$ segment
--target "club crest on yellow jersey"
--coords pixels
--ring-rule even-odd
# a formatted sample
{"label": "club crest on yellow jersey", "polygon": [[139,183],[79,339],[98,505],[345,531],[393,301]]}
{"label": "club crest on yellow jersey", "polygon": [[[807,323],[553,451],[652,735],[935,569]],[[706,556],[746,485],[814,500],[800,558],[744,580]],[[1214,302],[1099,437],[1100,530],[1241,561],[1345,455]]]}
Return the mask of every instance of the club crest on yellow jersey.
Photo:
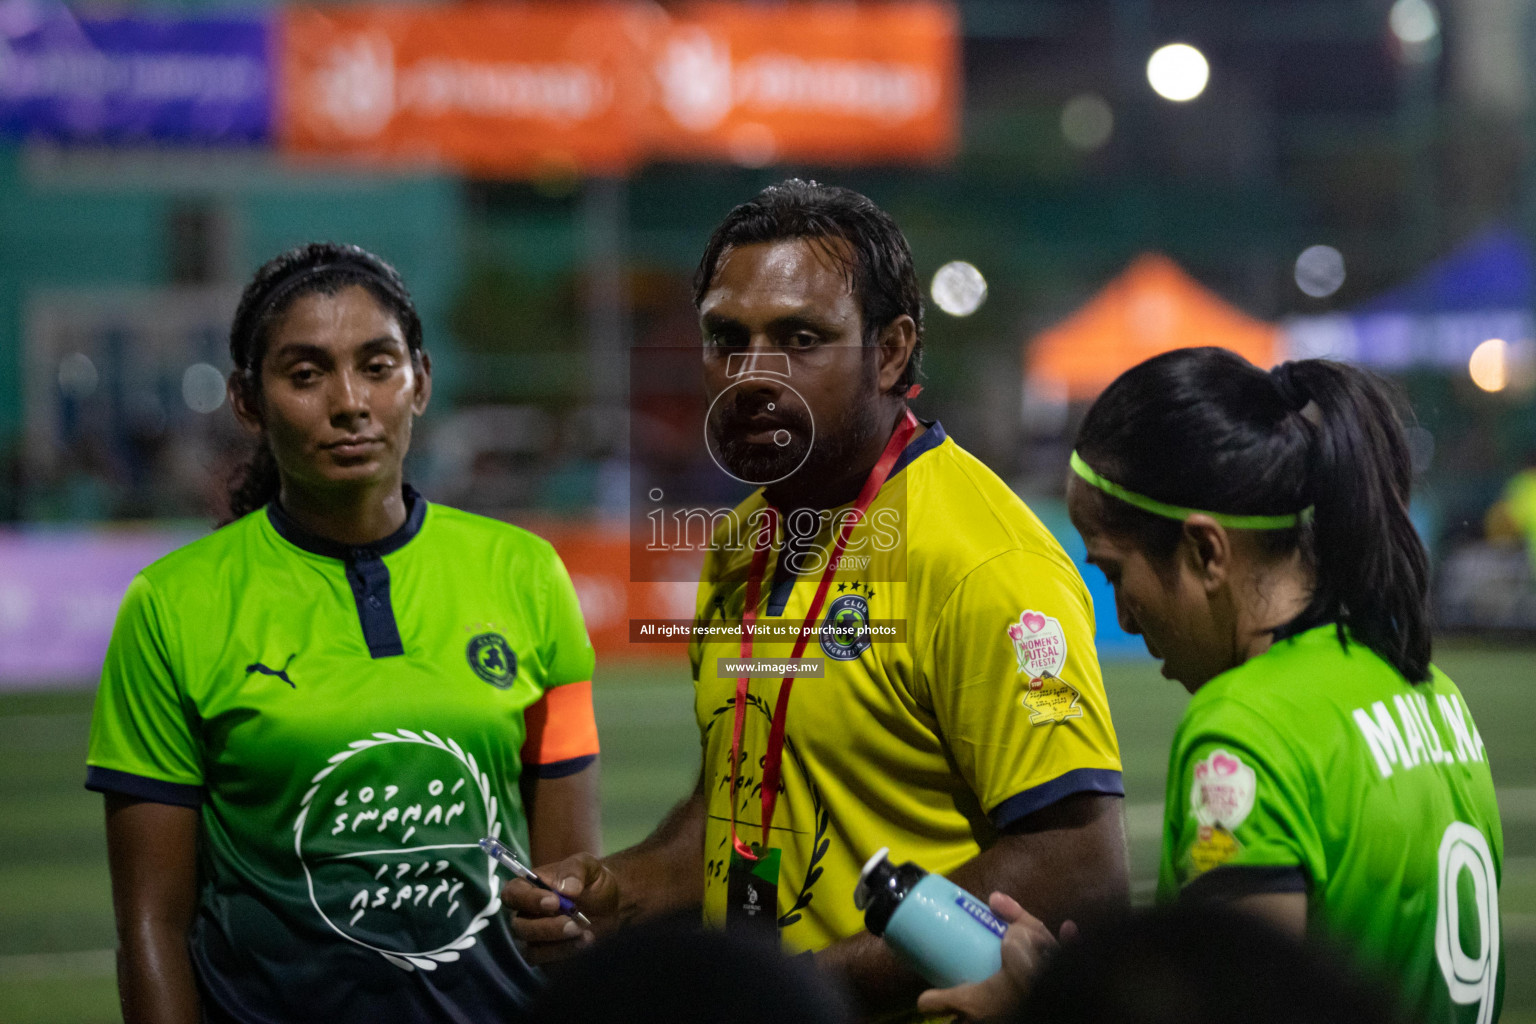
{"label": "club crest on yellow jersey", "polygon": [[870,615],[867,597],[873,596],[867,585],[855,582],[847,586],[856,591],[863,585],[866,594],[852,593],[839,597],[830,603],[821,623],[820,646],[826,656],[837,661],[854,661],[872,646],[868,628]]}

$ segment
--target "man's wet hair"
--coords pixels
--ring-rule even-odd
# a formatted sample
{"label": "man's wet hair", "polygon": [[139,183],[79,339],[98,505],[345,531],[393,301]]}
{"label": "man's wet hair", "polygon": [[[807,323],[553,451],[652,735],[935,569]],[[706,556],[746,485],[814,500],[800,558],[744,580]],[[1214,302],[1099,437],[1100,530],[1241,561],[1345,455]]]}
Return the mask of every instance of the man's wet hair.
{"label": "man's wet hair", "polygon": [[700,306],[726,253],[735,247],[797,239],[846,244],[822,246],[826,255],[839,264],[860,307],[865,345],[875,344],[882,329],[904,313],[912,318],[918,340],[894,391],[903,395],[918,381],[923,343],[923,303],[910,249],[894,220],[868,197],[849,189],[795,178],[768,187],[731,211],[711,235],[694,277],[694,304]]}

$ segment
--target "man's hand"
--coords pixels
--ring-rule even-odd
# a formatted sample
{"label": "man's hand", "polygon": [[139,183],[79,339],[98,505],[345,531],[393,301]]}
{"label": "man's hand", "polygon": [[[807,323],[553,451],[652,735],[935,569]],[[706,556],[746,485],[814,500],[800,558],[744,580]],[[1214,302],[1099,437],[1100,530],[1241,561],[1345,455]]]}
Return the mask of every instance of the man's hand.
{"label": "man's hand", "polygon": [[[1012,1013],[1022,1001],[1042,961],[1058,944],[1042,922],[1028,913],[1011,896],[995,891],[988,900],[992,911],[1009,925],[1002,941],[1001,957],[1002,969],[980,982],[943,989],[929,989],[918,998],[917,1008],[926,1015],[953,1014],[972,1021],[992,1020]],[[1070,940],[1076,933],[1075,925],[1067,921],[1061,928],[1062,938]]]}
{"label": "man's hand", "polygon": [[534,869],[540,878],[572,901],[592,922],[593,930],[584,930],[569,916],[560,911],[557,897],[522,879],[512,879],[502,889],[503,904],[513,913],[512,926],[515,935],[527,945],[531,959],[541,962],[557,959],[592,941],[595,932],[604,933],[616,929],[620,894],[617,879],[602,861],[588,853],[578,853],[554,864]]}
{"label": "man's hand", "polygon": [[[1107,794],[1081,793],[1066,797],[1014,824],[986,849],[946,875],[955,883],[973,894],[1001,892],[1023,897],[1031,914],[1049,928],[1061,928],[1068,919],[1083,921],[1129,906],[1126,848],[1121,797]],[[818,963],[844,983],[869,1018],[909,1009],[925,983],[894,955],[886,943],[865,932],[835,943],[817,954]]]}
{"label": "man's hand", "polygon": [[641,919],[701,905],[703,885],[703,836],[705,815],[701,778],[693,793],[678,804],[651,835],[641,843],[600,860],[587,852],[578,853],[534,870],[541,879],[571,900],[594,926],[585,932],[567,915],[560,912],[555,895],[517,878],[502,887],[503,906],[513,914],[512,929],[524,945],[524,955],[532,962],[546,962],[566,956],[599,935],[605,935]]}

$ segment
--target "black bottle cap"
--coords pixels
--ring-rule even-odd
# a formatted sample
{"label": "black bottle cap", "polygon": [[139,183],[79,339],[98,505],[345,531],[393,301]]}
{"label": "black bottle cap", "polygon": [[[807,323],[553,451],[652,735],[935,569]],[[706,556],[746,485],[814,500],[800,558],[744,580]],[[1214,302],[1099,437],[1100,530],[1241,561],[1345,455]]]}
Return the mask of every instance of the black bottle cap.
{"label": "black bottle cap", "polygon": [[855,906],[865,911],[866,928],[876,936],[882,936],[894,912],[911,887],[925,876],[926,872],[910,862],[898,866],[891,863],[888,857],[888,848],[881,848],[864,866],[854,894]]}

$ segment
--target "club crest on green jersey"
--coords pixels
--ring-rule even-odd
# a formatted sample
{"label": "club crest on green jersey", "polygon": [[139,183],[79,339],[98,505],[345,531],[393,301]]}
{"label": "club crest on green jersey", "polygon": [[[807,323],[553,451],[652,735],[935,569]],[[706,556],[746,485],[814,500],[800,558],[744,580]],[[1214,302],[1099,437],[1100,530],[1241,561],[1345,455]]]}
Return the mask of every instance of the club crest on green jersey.
{"label": "club crest on green jersey", "polygon": [[857,594],[848,594],[834,600],[827,609],[822,622],[820,645],[825,655],[837,661],[853,661],[872,646],[869,631],[869,606],[865,597]]}
{"label": "club crest on green jersey", "polygon": [[515,681],[517,672],[517,657],[505,638],[499,633],[490,632],[477,635],[469,641],[466,651],[466,655],[469,665],[480,679],[500,689],[509,689]]}

